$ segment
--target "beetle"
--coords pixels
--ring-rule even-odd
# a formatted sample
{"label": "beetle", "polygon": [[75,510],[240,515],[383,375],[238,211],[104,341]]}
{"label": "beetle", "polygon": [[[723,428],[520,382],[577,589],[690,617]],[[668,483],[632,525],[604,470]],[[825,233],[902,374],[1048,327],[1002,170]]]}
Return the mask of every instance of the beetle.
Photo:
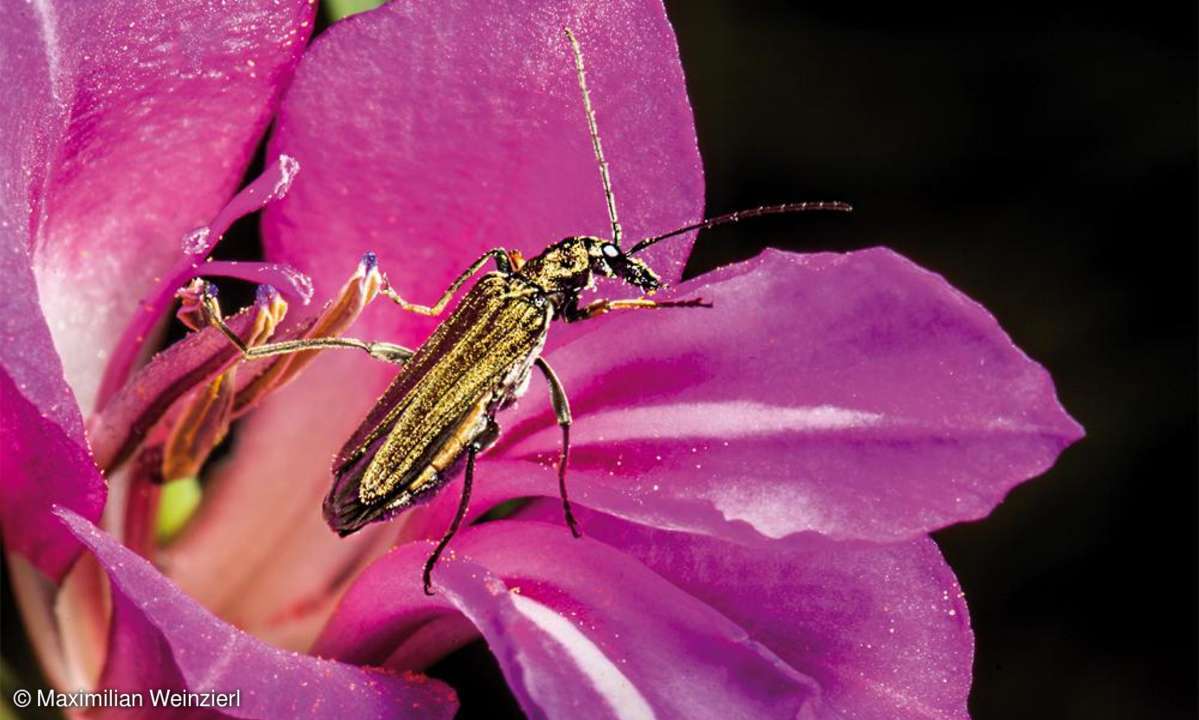
{"label": "beetle", "polygon": [[[432,595],[431,572],[467,513],[477,456],[499,439],[496,414],[525,393],[534,367],[545,377],[562,438],[556,473],[566,523],[574,537],[581,537],[566,490],[572,417],[565,388],[541,353],[552,321],[580,322],[614,310],[712,307],[701,299],[655,301],[647,297],[663,286],[659,276],[636,255],[662,240],[692,231],[763,215],[818,210],[849,211],[851,206],[837,202],[809,202],[766,206],[710,218],[638,241],[626,250],[622,246],[623,235],[585,75],[583,58],[576,36],[568,28],[563,30],[572,52],[585,115],[610,220],[611,237],[571,236],[552,244],[530,259],[498,247],[483,254],[453,281],[433,306],[409,303],[385,282],[379,291],[407,312],[439,317],[463,285],[490,262],[496,268],[482,276],[419,348],[412,350],[397,345],[336,337],[300,339],[249,347],[222,321],[213,296],[204,300],[211,305],[208,319],[249,359],[327,348],[357,348],[402,366],[392,383],[336,456],[332,464],[333,484],[322,506],[329,527],[344,537],[373,522],[385,520],[433,496],[464,467],[463,491],[455,516],[422,568],[424,593]],[[594,289],[597,276],[623,282],[642,292],[637,299],[602,299],[580,306],[580,293]]]}

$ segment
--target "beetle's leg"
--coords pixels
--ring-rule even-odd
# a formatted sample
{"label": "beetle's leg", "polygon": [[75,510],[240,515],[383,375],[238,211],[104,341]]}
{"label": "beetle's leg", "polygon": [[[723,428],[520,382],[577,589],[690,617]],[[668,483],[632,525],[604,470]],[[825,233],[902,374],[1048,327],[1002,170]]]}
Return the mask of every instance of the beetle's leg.
{"label": "beetle's leg", "polygon": [[672,301],[656,301],[645,298],[616,300],[603,299],[595,301],[581,308],[575,308],[563,316],[569,322],[589,319],[606,313],[612,310],[656,309],[671,308],[687,308],[698,307],[709,308],[713,307],[712,303],[705,301],[701,298]]}
{"label": "beetle's leg", "polygon": [[288,354],[310,350],[350,348],[363,350],[375,358],[388,362],[403,364],[415,354],[413,350],[399,345],[383,342],[370,342],[349,338],[312,338],[278,342],[251,348],[242,355],[247,359],[257,359],[265,357]]}
{"label": "beetle's leg", "polygon": [[459,288],[473,275],[477,272],[490,260],[494,260],[497,267],[501,272],[512,272],[512,263],[508,252],[501,248],[495,248],[484,254],[473,263],[452,282],[437,302],[431,306],[420,305],[408,302],[399,296],[386,280],[380,292],[406,311],[429,316],[435,316],[440,315]]}
{"label": "beetle's leg", "polygon": [[438,559],[458,529],[467,512],[471,493],[476,455],[481,451],[478,442],[472,442],[468,447],[462,495],[455,515],[449,527],[437,544],[434,550],[425,562],[422,575],[424,593],[430,596],[434,594],[431,587],[431,573]]}
{"label": "beetle's leg", "polygon": [[[267,372],[276,387],[297,373],[316,350],[344,348],[361,349],[377,359],[403,364],[415,353],[411,349],[385,342],[372,342],[340,337],[340,332],[354,321],[364,306],[376,296],[381,279],[377,271],[374,253],[366,253],[357,270],[338,295],[318,316],[309,330],[319,336],[272,343],[245,342],[225,322],[217,300],[215,287],[198,278],[177,294],[184,302],[178,318],[194,330],[205,324],[215,327],[238,349],[246,360],[300,353],[310,353],[309,357],[294,358],[285,366],[277,365]],[[280,302],[282,308],[279,317],[286,311],[286,304]]]}
{"label": "beetle's leg", "polygon": [[[266,344],[250,347],[229,327],[217,312],[210,309],[209,316],[210,323],[221,331],[241,352],[244,359],[251,360],[267,357],[321,349],[353,348],[363,350],[377,359],[403,364],[414,354],[412,350],[395,344],[380,342],[368,342],[351,338],[330,337],[326,338],[305,338]],[[205,299],[206,303],[210,302],[215,303],[215,299]]]}
{"label": "beetle's leg", "polygon": [[567,524],[574,538],[580,538],[581,534],[568,497],[566,487],[566,474],[568,465],[570,446],[570,428],[572,424],[572,417],[567,395],[561,381],[544,358],[539,357],[534,361],[545,377],[550,387],[551,401],[558,423],[562,431],[562,444],[558,467],[559,491]]}

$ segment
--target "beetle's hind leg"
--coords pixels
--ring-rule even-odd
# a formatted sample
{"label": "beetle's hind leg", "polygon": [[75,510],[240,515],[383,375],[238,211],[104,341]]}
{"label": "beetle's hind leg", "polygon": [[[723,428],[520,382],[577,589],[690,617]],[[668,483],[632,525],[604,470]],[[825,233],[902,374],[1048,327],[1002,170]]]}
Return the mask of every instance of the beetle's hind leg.
{"label": "beetle's hind leg", "polygon": [[361,350],[380,360],[402,364],[408,360],[414,353],[411,349],[390,343],[380,342],[371,342],[350,338],[335,337],[307,338],[270,343],[249,347],[224,321],[215,297],[211,295],[205,295],[202,300],[208,322],[222,332],[231,343],[236,346],[245,360],[250,360],[315,350],[348,348]]}
{"label": "beetle's hind leg", "polygon": [[[346,348],[363,350],[376,359],[403,365],[415,353],[411,349],[390,343],[380,342],[369,342],[351,338],[329,337],[327,338],[307,338],[271,343],[251,348],[240,348],[244,359],[249,360],[315,350],[330,349],[342,349]],[[237,336],[226,332],[226,336],[232,339]]]}
{"label": "beetle's hind leg", "polygon": [[580,538],[581,534],[568,497],[566,487],[566,476],[569,458],[570,444],[570,428],[572,424],[572,417],[568,398],[561,382],[557,375],[543,358],[539,357],[534,361],[545,377],[550,387],[551,401],[559,425],[562,431],[562,443],[558,466],[559,490],[566,522],[574,538]]}
{"label": "beetle's hind leg", "polygon": [[482,449],[478,441],[473,441],[468,447],[462,494],[456,513],[450,525],[424,564],[422,575],[424,593],[429,596],[433,596],[431,578],[431,573],[439,558],[458,530],[468,510],[475,466],[476,456]]}

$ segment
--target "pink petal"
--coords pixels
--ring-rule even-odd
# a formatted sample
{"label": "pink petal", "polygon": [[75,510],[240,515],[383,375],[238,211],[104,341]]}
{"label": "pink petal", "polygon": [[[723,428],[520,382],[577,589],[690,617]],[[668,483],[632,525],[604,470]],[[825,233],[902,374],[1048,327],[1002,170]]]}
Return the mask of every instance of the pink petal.
{"label": "pink petal", "polygon": [[[934,542],[926,537],[895,545],[845,544],[810,537],[802,548],[754,549],[703,536],[657,530],[584,510],[580,517],[590,536],[630,553],[682,589],[728,616],[789,664],[820,682],[824,706],[818,717],[870,720],[968,718],[966,702],[970,687],[973,643],[966,606],[957,582]],[[543,500],[520,517],[558,519],[557,503]]]}
{"label": "pink petal", "polygon": [[5,285],[0,297],[0,521],[5,547],[24,555],[38,568],[56,580],[61,579],[80,549],[77,541],[49,516],[51,506],[58,504],[72,508],[94,522],[99,519],[106,497],[105,483],[88,452],[80,414],[65,380],[44,320],[36,303],[36,292],[28,258],[21,243],[0,228],[0,277]]}
{"label": "pink petal", "polygon": [[795,718],[815,700],[812,683],[747,636],[744,630],[616,550],[590,540],[575,541],[561,528],[535,523],[505,521],[474,527],[453,541],[454,554],[435,568],[434,584],[440,595],[427,599],[421,591],[420,568],[431,545],[417,542],[399,547],[362,574],[345,597],[317,646],[318,652],[355,661],[374,660],[393,653],[392,663],[404,667],[413,659],[433,657],[464,638],[423,632],[422,627],[457,610],[465,615],[486,638],[512,690],[530,717],[596,718],[631,717],[690,718],[700,717]]}
{"label": "pink petal", "polygon": [[[562,29],[569,25],[579,37],[588,68],[587,76],[622,221],[630,239],[677,227],[701,216],[702,172],[674,34],[659,0],[598,4],[571,0],[493,5],[481,13],[476,3],[427,1],[392,4],[334,25],[307,52],[281,109],[270,153],[295,156],[303,168],[287,198],[267,209],[264,225],[268,258],[293,263],[328,291],[339,286],[344,260],[374,249],[399,292],[415,302],[433,302],[454,276],[487,249],[500,246],[530,254],[570,234],[610,234],[597,165],[592,152],[573,60]],[[679,276],[691,243],[688,237],[655,247],[646,257],[671,281]],[[371,324],[373,330],[391,329],[397,342],[420,342],[431,323],[390,309],[389,320]]]}
{"label": "pink petal", "polygon": [[297,300],[304,305],[308,304],[314,292],[310,279],[289,266],[275,263],[244,262],[234,261],[209,261],[198,266],[195,275],[218,276],[236,278],[257,284],[264,284],[280,289],[293,300]]}
{"label": "pink petal", "polygon": [[64,509],[57,512],[76,537],[93,551],[112,581],[114,601],[113,646],[100,686],[126,689],[185,688],[195,691],[240,691],[240,707],[223,709],[227,716],[242,718],[390,718],[394,717],[451,718],[457,706],[452,691],[441,683],[412,674],[404,676],[286,652],[268,646],[212,616],[157,572],[150,564],[76,514]]}
{"label": "pink petal", "polygon": [[[987,311],[949,286],[943,279],[884,249],[841,255],[794,255],[771,251],[753,262],[683,284],[674,295],[710,299],[715,308],[632,313],[595,320],[597,328],[548,353],[571,398],[575,419],[570,481],[576,501],[657,527],[689,530],[755,544],[812,531],[840,539],[904,540],[951,523],[985,516],[1013,486],[1044,471],[1083,431],[1059,406],[1049,374],[1015,347]],[[557,493],[551,462],[558,453],[559,433],[540,385],[535,384],[519,411],[499,418],[509,431],[479,465],[480,484],[503,482],[508,496]]]}
{"label": "pink petal", "polygon": [[181,254],[180,241],[185,232],[206,221],[232,192],[272,111],[273,96],[292,69],[310,30],[313,8],[310,0],[257,0],[228,4],[170,0],[160,3],[41,3],[20,12],[34,17],[35,25],[6,44],[4,77],[33,79],[25,70],[34,63],[47,68],[39,82],[15,86],[42,99],[23,123],[44,127],[44,132],[33,133],[35,149],[21,158],[29,174],[22,186],[32,213],[21,224],[24,246],[35,248],[34,264],[40,298],[69,380],[83,408],[91,410],[103,365],[126,324]]}
{"label": "pink petal", "polygon": [[105,499],[104,483],[87,453],[81,414],[68,387],[44,317],[37,304],[37,289],[31,267],[29,232],[39,214],[47,157],[45,138],[58,132],[60,121],[45,109],[51,106],[50,62],[38,40],[42,21],[34,5],[19,4],[9,8],[0,29],[0,68],[6,80],[0,86],[0,165],[0,315],[0,522],[5,546],[28,557],[42,571],[59,580],[80,548],[68,532],[49,520],[47,512],[53,503],[66,504],[90,519],[97,520]]}
{"label": "pink petal", "polygon": [[171,268],[156,279],[157,288],[140,301],[141,308],[126,325],[114,353],[109,359],[97,394],[97,405],[101,407],[124,386],[138,356],[143,339],[149,335],[165,310],[173,302],[176,291],[197,275],[221,275],[240,278],[260,284],[271,284],[307,304],[313,293],[310,279],[287,266],[265,263],[241,263],[234,261],[201,262],[210,253],[234,221],[260,209],[268,203],[285,195],[299,168],[295,160],[287,156],[280,156],[264,169],[263,173],[238,192],[207,225],[187,231],[180,244],[181,253]]}
{"label": "pink petal", "polygon": [[[81,685],[60,641],[57,620],[54,613],[55,597],[59,587],[17,553],[5,552],[7,581],[11,587],[16,607],[20,614],[23,629],[35,653],[41,669],[48,683],[55,687],[68,687]],[[71,541],[77,543],[71,535]]]}

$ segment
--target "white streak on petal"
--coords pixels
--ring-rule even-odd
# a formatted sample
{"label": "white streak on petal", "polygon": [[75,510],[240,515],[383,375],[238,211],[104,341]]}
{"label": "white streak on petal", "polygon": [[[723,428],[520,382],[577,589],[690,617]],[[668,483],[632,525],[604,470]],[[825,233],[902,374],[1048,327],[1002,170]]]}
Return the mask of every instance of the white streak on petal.
{"label": "white streak on petal", "polygon": [[624,720],[654,720],[655,714],[647,700],[632,683],[599,648],[570,622],[543,604],[521,595],[512,594],[511,597],[517,610],[539,628],[559,643],[593,685],[598,694],[608,702],[616,716]]}
{"label": "white streak on petal", "polygon": [[834,520],[821,511],[820,504],[806,497],[799,486],[781,483],[773,485],[766,484],[752,485],[727,484],[713,489],[706,497],[727,521],[744,521],[764,536],[774,539],[779,539],[804,529],[826,527],[832,524]]}
{"label": "white streak on petal", "polygon": [[[748,401],[725,401],[651,405],[594,412],[576,416],[576,429],[601,437],[607,442],[658,437],[665,431],[672,437],[726,439],[792,432],[816,433],[865,428],[880,424],[884,418],[882,414],[830,405],[808,406],[780,406]],[[559,432],[555,426],[546,431],[555,433]]]}

